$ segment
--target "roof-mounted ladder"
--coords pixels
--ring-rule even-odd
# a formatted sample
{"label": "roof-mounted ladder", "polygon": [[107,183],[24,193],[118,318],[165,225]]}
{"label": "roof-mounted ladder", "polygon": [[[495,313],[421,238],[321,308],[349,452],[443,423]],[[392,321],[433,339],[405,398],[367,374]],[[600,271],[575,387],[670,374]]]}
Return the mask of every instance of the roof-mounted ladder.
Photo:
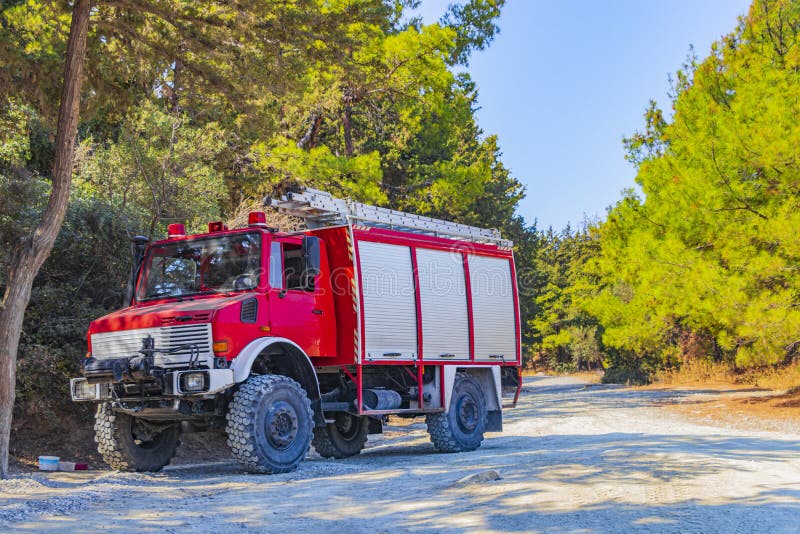
{"label": "roof-mounted ladder", "polygon": [[512,242],[501,237],[498,229],[486,229],[437,219],[337,198],[326,192],[306,187],[300,192],[290,192],[278,199],[266,197],[265,205],[277,208],[280,212],[304,219],[307,226],[311,228],[348,224],[360,225],[483,243],[490,243],[505,247],[512,247]]}

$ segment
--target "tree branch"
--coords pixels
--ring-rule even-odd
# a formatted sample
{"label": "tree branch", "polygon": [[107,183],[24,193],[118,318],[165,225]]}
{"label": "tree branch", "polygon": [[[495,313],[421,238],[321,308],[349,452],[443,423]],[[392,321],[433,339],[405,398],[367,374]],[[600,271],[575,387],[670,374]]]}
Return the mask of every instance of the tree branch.
{"label": "tree branch", "polygon": [[717,161],[715,153],[715,148],[712,144],[711,151],[711,155],[714,166],[719,176],[735,200],[742,205],[738,209],[746,210],[765,220],[769,219],[767,217],[750,206],[748,202],[738,196],[733,189],[731,184],[720,168]]}

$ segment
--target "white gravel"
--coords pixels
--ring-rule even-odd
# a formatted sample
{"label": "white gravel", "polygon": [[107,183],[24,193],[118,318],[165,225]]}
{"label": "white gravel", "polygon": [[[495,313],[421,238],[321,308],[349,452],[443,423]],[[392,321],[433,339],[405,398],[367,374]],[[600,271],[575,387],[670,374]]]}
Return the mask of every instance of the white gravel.
{"label": "white gravel", "polygon": [[[537,377],[527,380],[519,408],[507,412],[503,434],[491,434],[476,452],[445,455],[434,452],[421,421],[409,424],[410,434],[394,427],[359,456],[339,461],[324,460],[312,454],[296,473],[274,476],[245,475],[233,461],[175,467],[153,475],[102,471],[24,475],[0,482],[0,531],[86,530],[193,532],[237,532],[248,529],[272,532],[370,532],[418,531],[439,532],[800,532],[800,427],[789,424],[779,432],[763,432],[688,422],[661,405],[676,397],[690,403],[693,396],[710,394],[685,391],[646,391],[586,385],[574,379]],[[476,483],[460,483],[465,477],[478,474]]]}

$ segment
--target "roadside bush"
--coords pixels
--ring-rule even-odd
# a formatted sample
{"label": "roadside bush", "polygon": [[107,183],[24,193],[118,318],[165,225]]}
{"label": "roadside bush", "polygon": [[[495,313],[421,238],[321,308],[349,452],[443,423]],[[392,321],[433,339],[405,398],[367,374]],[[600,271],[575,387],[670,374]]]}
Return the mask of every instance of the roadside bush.
{"label": "roadside bush", "polygon": [[[132,213],[123,214],[89,194],[75,191],[61,231],[50,256],[36,278],[25,317],[18,356],[17,393],[13,419],[12,449],[22,447],[31,434],[59,436],[66,420],[80,424],[91,416],[91,408],[71,403],[68,386],[69,378],[78,376],[80,363],[86,351],[86,331],[91,320],[121,306],[130,262],[129,242],[126,224],[142,227]],[[0,241],[0,273],[6,273],[8,264],[21,236],[31,228],[41,213],[49,187],[48,180],[19,169],[13,177],[6,172],[0,179]],[[4,291],[5,281],[0,274],[0,292]]]}
{"label": "roadside bush", "polygon": [[605,372],[602,379],[602,383],[607,383],[633,385],[645,385],[652,382],[654,374],[663,367],[663,363],[659,355],[636,355],[629,352],[612,349],[608,349],[604,363]]}
{"label": "roadside bush", "polygon": [[561,374],[566,374],[573,373],[577,371],[577,366],[573,361],[561,362],[555,358],[551,358],[548,364],[548,368],[554,372]]}
{"label": "roadside bush", "polygon": [[632,367],[617,366],[606,369],[601,381],[603,384],[644,385],[649,384],[652,380],[649,374],[640,368]]}

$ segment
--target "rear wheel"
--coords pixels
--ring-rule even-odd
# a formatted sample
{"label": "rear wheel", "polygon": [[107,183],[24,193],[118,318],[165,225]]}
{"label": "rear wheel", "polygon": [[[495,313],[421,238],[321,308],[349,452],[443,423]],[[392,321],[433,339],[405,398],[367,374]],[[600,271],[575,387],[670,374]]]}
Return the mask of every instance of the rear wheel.
{"label": "rear wheel", "polygon": [[342,412],[337,412],[334,424],[330,423],[323,427],[314,429],[314,437],[312,443],[316,451],[325,458],[343,458],[352,456],[357,454],[363,449],[366,442],[369,425],[368,416],[357,416]]}
{"label": "rear wheel", "polygon": [[252,472],[276,474],[294,471],[305,457],[309,449],[313,426],[313,414],[308,397],[300,385],[288,377],[277,375],[253,376],[243,383],[234,396],[227,417],[228,444],[235,458]]}
{"label": "rear wheel", "polygon": [[168,464],[175,453],[179,442],[179,427],[177,423],[163,424],[147,421],[119,412],[114,412],[108,403],[98,405],[95,420],[95,439],[99,452],[107,464],[114,469],[126,471],[158,471]]}
{"label": "rear wheel", "polygon": [[479,447],[483,440],[487,422],[487,406],[483,392],[478,382],[471,375],[464,373],[457,373],[455,381],[449,411],[445,413],[427,414],[426,422],[431,440],[437,450],[441,452],[462,452],[475,450]]}

